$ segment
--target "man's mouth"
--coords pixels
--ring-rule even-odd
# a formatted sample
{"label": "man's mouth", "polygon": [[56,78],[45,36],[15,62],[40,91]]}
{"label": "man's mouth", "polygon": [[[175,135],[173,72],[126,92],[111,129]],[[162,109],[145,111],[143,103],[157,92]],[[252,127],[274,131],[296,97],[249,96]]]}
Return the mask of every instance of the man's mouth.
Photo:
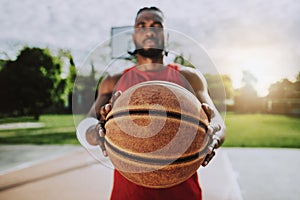
{"label": "man's mouth", "polygon": [[144,45],[149,46],[156,46],[156,40],[152,39],[148,39],[144,40],[143,44],[144,42]]}

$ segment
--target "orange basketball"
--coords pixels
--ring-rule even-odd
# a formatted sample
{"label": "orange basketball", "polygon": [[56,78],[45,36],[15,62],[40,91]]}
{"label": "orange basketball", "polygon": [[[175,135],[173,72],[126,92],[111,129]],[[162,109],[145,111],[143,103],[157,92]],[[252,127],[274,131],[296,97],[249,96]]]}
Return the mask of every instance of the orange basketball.
{"label": "orange basketball", "polygon": [[112,111],[107,115],[105,143],[106,149],[109,157],[116,169],[125,177],[136,184],[146,187],[155,188],[164,188],[176,185],[186,180],[193,175],[202,163],[206,155],[207,147],[211,139],[206,133],[209,122],[205,112],[202,110],[200,101],[190,92],[186,89],[176,84],[162,81],[151,81],[138,84],[126,90],[114,103]]}

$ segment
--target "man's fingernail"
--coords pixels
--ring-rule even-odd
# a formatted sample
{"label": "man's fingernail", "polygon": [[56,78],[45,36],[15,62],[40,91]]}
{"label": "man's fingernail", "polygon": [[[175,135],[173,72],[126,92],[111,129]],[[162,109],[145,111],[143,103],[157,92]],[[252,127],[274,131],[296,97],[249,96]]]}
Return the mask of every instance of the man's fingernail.
{"label": "man's fingernail", "polygon": [[106,158],[108,156],[106,150],[103,150],[103,154]]}
{"label": "man's fingernail", "polygon": [[100,127],[99,132],[100,137],[104,137],[104,134],[102,128],[101,129]]}
{"label": "man's fingernail", "polygon": [[116,93],[116,95],[121,95],[122,93],[119,89]]}
{"label": "man's fingernail", "polygon": [[105,110],[108,110],[110,107],[110,105],[108,104],[105,105]]}

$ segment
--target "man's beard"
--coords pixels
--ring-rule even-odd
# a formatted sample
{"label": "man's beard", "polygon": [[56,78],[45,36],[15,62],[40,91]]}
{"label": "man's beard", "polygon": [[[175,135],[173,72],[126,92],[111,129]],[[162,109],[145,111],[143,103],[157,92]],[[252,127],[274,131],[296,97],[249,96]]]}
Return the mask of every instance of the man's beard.
{"label": "man's beard", "polygon": [[140,49],[136,49],[135,52],[137,54],[139,54],[144,57],[151,58],[155,58],[159,57],[163,55],[164,50],[159,48],[150,48],[146,50],[142,48],[138,48]]}

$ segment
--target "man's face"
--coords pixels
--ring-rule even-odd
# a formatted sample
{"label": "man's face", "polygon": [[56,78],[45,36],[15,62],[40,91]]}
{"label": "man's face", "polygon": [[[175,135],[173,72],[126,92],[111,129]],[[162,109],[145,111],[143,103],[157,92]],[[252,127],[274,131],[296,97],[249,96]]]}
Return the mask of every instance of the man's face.
{"label": "man's face", "polygon": [[135,27],[134,25],[135,30],[133,35],[133,39],[136,47],[137,52],[146,57],[153,57],[158,55],[161,54],[164,49],[164,41],[163,22],[163,18],[160,12],[159,12],[151,10],[149,11],[142,11],[137,17],[135,23]]}

